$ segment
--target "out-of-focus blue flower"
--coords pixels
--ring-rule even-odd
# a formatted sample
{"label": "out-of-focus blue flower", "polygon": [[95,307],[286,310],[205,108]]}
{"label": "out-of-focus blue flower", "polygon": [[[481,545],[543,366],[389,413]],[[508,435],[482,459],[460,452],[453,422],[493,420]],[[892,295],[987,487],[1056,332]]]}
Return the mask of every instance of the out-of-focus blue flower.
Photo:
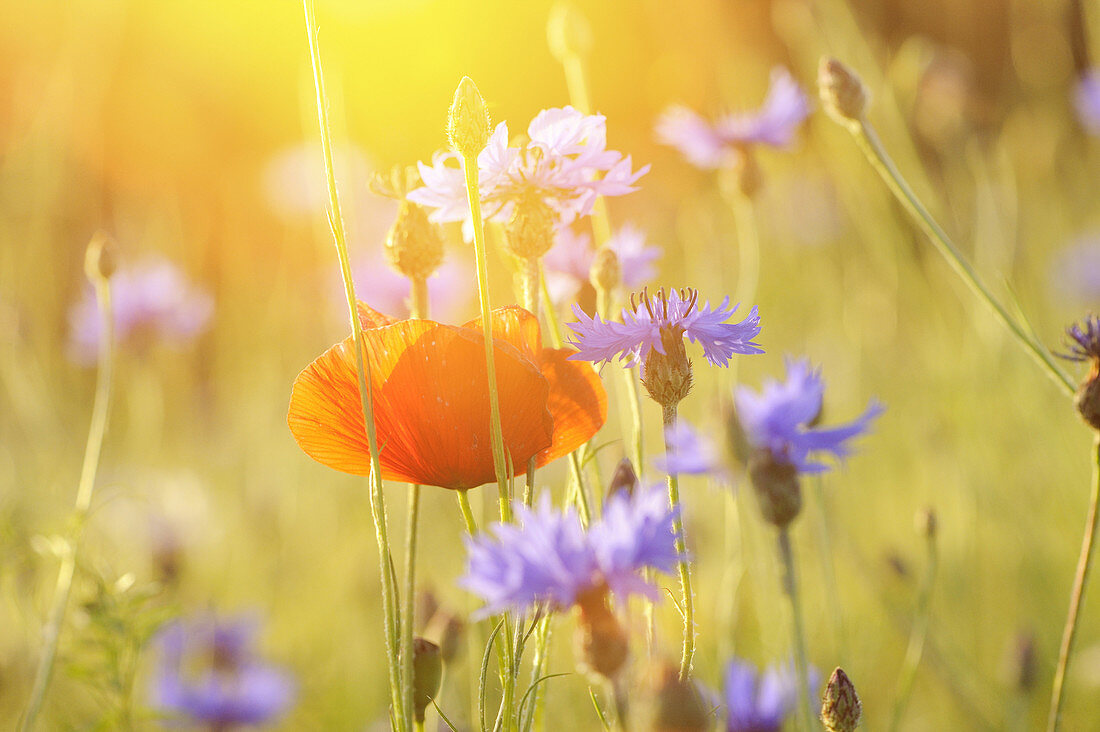
{"label": "out-of-focus blue flower", "polygon": [[[595,255],[590,234],[586,232],[577,233],[570,227],[560,227],[556,234],[555,243],[542,260],[551,297],[557,303],[575,298],[578,291],[588,280]],[[659,247],[647,245],[644,231],[632,224],[626,223],[608,239],[607,246],[617,254],[621,269],[622,286],[628,290],[638,288],[652,279],[656,274],[654,263],[662,255]]]}
{"label": "out-of-focus blue flower", "polygon": [[848,441],[868,430],[871,420],[881,414],[884,407],[876,401],[872,402],[862,416],[848,424],[831,428],[810,427],[821,410],[824,385],[819,373],[811,367],[809,361],[787,359],[787,379],[783,384],[770,379],[759,394],[750,388],[740,386],[735,393],[735,403],[739,419],[751,444],[755,447],[769,450],[776,461],[792,464],[805,473],[823,472],[829,468],[826,464],[809,460],[811,454],[818,451],[830,453],[840,460],[850,453]]}
{"label": "out-of-focus blue flower", "polygon": [[[120,344],[132,339],[146,337],[174,345],[180,345],[200,334],[207,326],[213,313],[213,301],[209,294],[191,284],[177,267],[166,259],[154,258],[120,270],[111,277],[111,288],[115,341]],[[84,298],[70,310],[70,350],[74,360],[83,363],[93,362],[99,350],[102,337],[95,293],[89,287]]]}
{"label": "out-of-focus blue flower", "polygon": [[1060,296],[1067,294],[1075,298],[1089,302],[1100,302],[1100,235],[1093,235],[1080,238],[1076,242],[1057,254],[1052,264],[1050,277],[1052,290]]}
{"label": "out-of-focus blue flower", "polygon": [[1086,361],[1092,359],[1100,361],[1100,316],[1089,315],[1080,323],[1073,324],[1066,332],[1068,340],[1068,350],[1061,356],[1072,361]]}
{"label": "out-of-focus blue flower", "polygon": [[[727,666],[724,684],[726,711],[726,732],[780,732],[786,718],[795,710],[797,703],[797,676],[792,665],[770,667],[761,675],[753,664],[735,658]],[[820,674],[814,669],[810,669],[809,692],[812,699],[820,682]]]}
{"label": "out-of-focus blue flower", "polygon": [[674,424],[666,429],[665,434],[667,449],[666,455],[656,459],[655,464],[658,469],[669,474],[704,475],[722,475],[723,465],[720,453],[715,443],[702,434],[684,419],[678,419]]}
{"label": "out-of-focus blue flower", "polygon": [[[408,317],[410,310],[411,285],[409,279],[388,265],[379,253],[358,258],[353,264],[352,272],[357,298],[382,313],[399,319]],[[465,311],[476,289],[471,288],[472,269],[459,259],[448,256],[426,281],[431,319],[441,322],[464,322],[470,314]],[[332,276],[330,291],[334,309],[346,320],[347,306],[343,283],[339,276]]]}
{"label": "out-of-focus blue flower", "polygon": [[467,539],[468,567],[459,584],[487,601],[480,614],[484,616],[508,609],[521,610],[545,601],[558,608],[573,606],[581,594],[606,587],[622,598],[637,592],[658,599],[658,590],[641,579],[640,572],[645,567],[670,572],[677,560],[671,510],[660,490],[639,491],[632,497],[621,491],[607,501],[602,518],[584,530],[574,509],[558,510],[552,506],[548,495],[543,495],[534,510],[516,503],[516,524],[495,523],[490,533]]}
{"label": "out-of-focus blue flower", "polygon": [[617,357],[632,364],[643,363],[651,349],[665,355],[662,334],[674,340],[686,335],[689,340],[703,346],[705,358],[713,365],[726,366],[733,354],[755,354],[764,352],[753,340],[760,332],[760,320],[756,307],[752,308],[745,320],[735,323],[726,323],[738,307],[730,308],[728,296],[713,310],[708,303],[698,305],[698,293],[693,290],[670,291],[666,296],[663,288],[654,297],[643,291],[638,301],[632,296],[632,307],[622,309],[622,322],[606,321],[599,316],[589,317],[577,305],[572,309],[579,321],[569,324],[576,337],[571,343],[578,351],[571,359],[597,362],[608,362]]}
{"label": "out-of-focus blue flower", "polygon": [[669,109],[659,118],[656,128],[658,140],[679,150],[689,162],[700,168],[711,169],[723,167],[739,156],[742,147],[761,144],[780,147],[789,145],[798,127],[810,112],[809,99],[786,69],[778,67],[772,71],[770,88],[762,107],[752,112],[726,114],[712,123],[686,107],[678,106]]}
{"label": "out-of-focus blue flower", "polygon": [[1075,93],[1075,101],[1079,119],[1088,132],[1094,135],[1100,135],[1100,70],[1094,69],[1085,73],[1078,82]]}
{"label": "out-of-focus blue flower", "polygon": [[286,712],[294,702],[295,683],[288,673],[263,663],[253,656],[252,651],[257,625],[254,620],[246,618],[219,619],[211,616],[205,616],[188,622],[176,621],[167,626],[160,635],[161,659],[153,684],[154,703],[161,710],[180,717],[182,721],[222,729],[237,725],[257,725],[271,722]]}

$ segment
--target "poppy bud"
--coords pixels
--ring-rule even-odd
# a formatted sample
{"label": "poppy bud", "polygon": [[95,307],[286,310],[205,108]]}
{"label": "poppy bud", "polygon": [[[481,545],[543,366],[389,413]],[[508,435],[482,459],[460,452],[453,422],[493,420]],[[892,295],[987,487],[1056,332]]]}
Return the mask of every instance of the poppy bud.
{"label": "poppy bud", "polygon": [[490,133],[490,117],[484,100],[473,81],[468,77],[463,77],[456,89],[448,116],[447,134],[452,148],[465,158],[475,159],[487,144]]}
{"label": "poppy bud", "polygon": [[596,251],[590,271],[590,281],[598,291],[611,292],[622,283],[622,268],[618,254],[607,246],[603,246]]}
{"label": "poppy bud", "polygon": [[414,280],[424,280],[432,274],[443,261],[444,251],[443,241],[436,227],[429,222],[427,214],[422,207],[407,200],[401,200],[397,218],[388,233],[385,244],[387,258],[392,267],[407,278]]}
{"label": "poppy bud", "polygon": [[442,677],[442,665],[440,649],[437,645],[417,636],[413,643],[413,696],[415,717],[418,722],[424,722],[426,708],[435,697],[439,690]]}
{"label": "poppy bud", "polygon": [[765,520],[780,528],[784,528],[799,514],[802,504],[800,485],[796,466],[786,462],[776,461],[770,450],[761,449],[754,452],[749,462],[749,473],[761,511]]}
{"label": "poppy bud", "polygon": [[828,732],[853,732],[860,724],[862,712],[862,705],[854,686],[843,670],[839,667],[834,670],[826,686],[822,701],[821,719]]}
{"label": "poppy bud", "polygon": [[626,662],[629,654],[628,638],[621,625],[608,606],[606,590],[601,588],[587,593],[576,601],[579,614],[575,638],[576,653],[581,667],[606,679],[613,679]]}
{"label": "poppy bud", "polygon": [[539,259],[553,246],[555,229],[559,217],[540,195],[527,195],[516,204],[511,217],[506,226],[507,243],[509,250],[517,256],[524,259]]}
{"label": "poppy bud", "polygon": [[689,680],[682,680],[677,669],[670,665],[663,663],[651,670],[648,693],[653,705],[652,715],[648,728],[652,732],[703,732],[711,728],[710,709],[693,683]]}
{"label": "poppy bud", "polygon": [[824,57],[820,61],[818,79],[820,96],[829,115],[842,124],[849,125],[862,123],[868,103],[868,93],[861,79],[853,70],[834,58]]}
{"label": "poppy bud", "polygon": [[592,33],[586,19],[571,3],[563,2],[558,4],[551,10],[547,27],[548,45],[553,56],[560,62],[564,62],[567,58],[585,56],[592,46]]}
{"label": "poppy bud", "polygon": [[85,274],[94,283],[110,279],[117,269],[117,252],[113,240],[104,232],[98,231],[93,236],[86,249],[85,264]]}
{"label": "poppy bud", "polygon": [[644,370],[641,380],[648,393],[657,403],[666,408],[674,407],[688,395],[692,386],[693,377],[691,361],[687,358],[682,333],[673,328],[664,328],[661,332],[662,345],[665,353],[661,353],[655,348],[650,350],[644,363]]}
{"label": "poppy bud", "polygon": [[638,477],[632,463],[629,458],[623,458],[616,468],[611,479],[608,491],[609,497],[621,490],[625,490],[627,494],[632,496],[639,483]]}

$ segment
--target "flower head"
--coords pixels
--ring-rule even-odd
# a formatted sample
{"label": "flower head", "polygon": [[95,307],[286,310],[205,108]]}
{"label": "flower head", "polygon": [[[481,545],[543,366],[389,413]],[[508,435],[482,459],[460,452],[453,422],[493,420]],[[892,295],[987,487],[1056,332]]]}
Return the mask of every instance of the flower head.
{"label": "flower head", "polygon": [[810,112],[809,99],[786,69],[778,67],[772,71],[770,88],[762,105],[757,111],[727,114],[712,122],[685,107],[679,106],[668,109],[658,121],[656,129],[658,141],[676,148],[693,164],[701,168],[720,168],[740,156],[740,149],[756,145],[783,147],[790,144],[798,127]]}
{"label": "flower head", "polygon": [[[601,115],[584,115],[570,107],[542,110],[528,126],[528,141],[521,146],[509,147],[507,123],[498,124],[478,157],[479,187],[485,218],[507,223],[517,202],[536,195],[558,214],[560,224],[568,223],[577,217],[589,214],[597,197],[622,195],[635,190],[633,185],[650,167],[634,171],[630,157],[606,148],[605,118]],[[435,155],[431,166],[418,164],[424,185],[408,193],[408,199],[434,210],[433,221],[466,221],[470,215],[463,171],[454,152]]]}
{"label": "flower head", "polygon": [[[554,302],[561,302],[575,297],[577,293],[589,280],[595,257],[590,235],[586,232],[576,233],[569,227],[562,227],[557,232],[554,245],[542,260],[546,272],[547,284]],[[655,261],[660,258],[662,252],[658,246],[647,245],[644,230],[627,222],[615,232],[605,245],[617,255],[621,271],[621,285],[628,290],[640,287],[655,277],[656,273]]]}
{"label": "flower head", "polygon": [[679,418],[674,424],[666,428],[665,433],[666,444],[668,449],[666,455],[654,461],[658,469],[669,474],[690,475],[717,475],[723,472],[722,460],[717,447],[709,438],[699,432],[688,422]]}
{"label": "flower head", "polygon": [[[117,271],[111,278],[112,301],[115,338],[118,343],[142,339],[156,340],[174,345],[182,344],[198,335],[206,328],[213,313],[213,302],[210,295],[189,283],[182,272],[168,260],[156,258]],[[70,347],[75,360],[84,363],[94,361],[101,344],[100,322],[94,293],[89,288],[84,298],[70,310]]]}
{"label": "flower head", "polygon": [[[364,356],[370,365],[375,423],[383,478],[454,489],[471,489],[495,479],[489,428],[489,397],[481,319],[457,327],[428,320],[393,320],[360,303]],[[533,456],[539,466],[573,451],[595,434],[606,419],[606,395],[595,370],[567,361],[572,349],[543,349],[537,319],[521,307],[504,307],[492,311],[493,344],[504,441],[512,465],[523,466]],[[361,475],[369,474],[370,458],[358,388],[358,376],[353,339],[349,336],[311,363],[294,381],[288,418],[289,427],[301,449],[318,461],[340,471]]]}
{"label": "flower head", "polygon": [[[726,732],[780,732],[785,719],[794,711],[797,703],[797,677],[792,666],[771,667],[761,675],[753,664],[735,658],[727,666],[724,683],[725,701],[727,707]],[[810,693],[818,686],[819,674],[811,668]]]}
{"label": "flower head", "polygon": [[467,539],[469,556],[467,571],[460,584],[486,601],[482,614],[490,614],[506,609],[524,609],[544,601],[559,609],[574,605],[589,593],[602,594],[607,588],[622,598],[637,592],[656,599],[659,591],[641,578],[641,570],[648,567],[669,573],[675,566],[677,555],[672,525],[673,514],[660,490],[638,491],[634,497],[619,491],[605,503],[603,517],[585,530],[572,507],[562,511],[554,508],[545,494],[534,509],[516,504],[517,524],[495,524],[491,532]]}
{"label": "flower head", "polygon": [[1084,74],[1077,84],[1075,95],[1075,103],[1079,119],[1087,131],[1094,135],[1100,135],[1100,71],[1093,69]]}
{"label": "flower head", "polygon": [[1075,323],[1066,330],[1067,342],[1067,351],[1060,355],[1064,358],[1073,361],[1082,362],[1090,360],[1100,363],[1100,316],[1089,315],[1080,323]]}
{"label": "flower head", "polygon": [[161,660],[153,685],[155,704],[163,710],[179,715],[194,723],[222,729],[235,725],[262,724],[273,720],[287,711],[294,701],[295,685],[288,673],[260,662],[251,652],[257,625],[247,618],[220,619],[213,617],[202,617],[188,622],[174,621],[160,634]]}
{"label": "flower head", "polygon": [[760,332],[760,319],[755,306],[744,320],[736,323],[726,323],[739,306],[730,307],[728,297],[715,309],[707,303],[699,304],[698,292],[692,289],[670,290],[667,294],[663,288],[652,296],[644,289],[640,295],[631,295],[631,306],[622,310],[622,322],[606,321],[599,316],[589,317],[575,305],[573,311],[579,321],[569,325],[577,338],[570,343],[579,350],[571,359],[592,361],[597,363],[608,362],[617,357],[632,364],[644,362],[652,350],[664,355],[669,341],[678,341],[684,336],[703,347],[706,359],[713,365],[726,366],[733,354],[755,354],[764,352],[753,340]]}
{"label": "flower head", "polygon": [[883,406],[873,401],[860,418],[840,427],[822,428],[810,426],[820,413],[825,386],[818,372],[806,360],[787,360],[787,381],[781,383],[770,380],[759,394],[747,387],[739,387],[735,394],[736,410],[749,440],[754,447],[767,450],[775,462],[795,466],[800,472],[813,473],[827,471],[828,465],[810,460],[813,453],[826,452],[841,460],[850,453],[849,441],[868,430],[871,421],[883,412]]}

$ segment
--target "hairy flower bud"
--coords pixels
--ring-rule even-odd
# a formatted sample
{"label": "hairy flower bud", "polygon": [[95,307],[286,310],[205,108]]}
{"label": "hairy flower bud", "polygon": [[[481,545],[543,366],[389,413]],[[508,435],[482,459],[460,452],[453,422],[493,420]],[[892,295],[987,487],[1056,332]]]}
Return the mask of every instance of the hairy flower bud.
{"label": "hairy flower bud", "polygon": [[415,718],[419,722],[423,722],[425,717],[425,710],[435,697],[439,690],[442,678],[442,660],[439,646],[423,638],[417,637],[413,643],[413,697]]}
{"label": "hairy flower bud", "polygon": [[425,280],[443,263],[444,247],[442,238],[437,228],[429,221],[426,211],[421,207],[407,200],[401,200],[398,216],[388,233],[385,244],[386,257],[395,270],[412,280]]}
{"label": "hairy flower bud", "polygon": [[490,134],[490,117],[484,100],[473,81],[468,77],[463,77],[455,92],[448,116],[447,134],[452,148],[465,158],[476,159],[477,155],[486,147]]}
{"label": "hairy flower bud", "polygon": [[1076,393],[1074,403],[1079,413],[1086,423],[1100,433],[1100,359],[1095,359],[1090,374],[1081,383]]}
{"label": "hairy flower bud", "polygon": [[650,351],[645,360],[641,382],[651,397],[660,405],[667,408],[674,407],[687,396],[692,386],[693,376],[691,361],[687,358],[682,331],[676,327],[661,329],[661,341],[665,353],[660,353],[655,347]]}
{"label": "hairy flower bud", "polygon": [[592,33],[585,17],[570,2],[561,2],[552,8],[548,21],[547,34],[549,49],[557,61],[564,62],[567,58],[586,56],[592,44]]}
{"label": "hairy flower bud", "polygon": [[834,670],[826,686],[822,700],[821,719],[828,732],[853,732],[860,724],[862,713],[862,705],[854,686],[843,670],[839,667]]}
{"label": "hairy flower bud", "polygon": [[639,480],[630,458],[623,458],[619,463],[612,476],[608,490],[608,497],[622,490],[626,491],[628,495],[633,495],[639,484]]}
{"label": "hairy flower bud", "polygon": [[711,728],[710,708],[694,684],[689,680],[682,680],[677,669],[669,664],[662,663],[651,669],[646,690],[652,705],[652,711],[647,729],[653,732],[703,732]]}
{"label": "hairy flower bud", "polygon": [[763,516],[765,520],[780,528],[786,527],[800,512],[802,505],[802,498],[797,467],[789,463],[777,461],[769,449],[759,449],[754,452],[749,462],[749,474]]}
{"label": "hairy flower bud", "polygon": [[622,283],[622,266],[618,255],[616,251],[604,245],[596,251],[590,271],[590,281],[597,290],[610,293]]}
{"label": "hairy flower bud", "polygon": [[629,644],[627,634],[608,606],[606,589],[600,588],[586,593],[578,599],[577,606],[579,614],[575,637],[576,654],[581,668],[607,679],[613,679],[624,665],[629,655]]}
{"label": "hairy flower bud", "polygon": [[85,264],[85,274],[93,283],[103,280],[108,280],[117,271],[117,254],[116,247],[111,237],[102,231],[98,231],[93,236],[86,249]]}
{"label": "hairy flower bud", "polygon": [[820,96],[827,112],[837,121],[846,125],[858,124],[863,120],[869,98],[867,90],[861,79],[855,72],[835,58],[823,57],[820,62],[818,79]]}
{"label": "hairy flower bud", "polygon": [[558,222],[558,215],[540,195],[527,195],[516,203],[511,217],[506,226],[506,240],[509,250],[517,256],[524,259],[539,259],[553,246],[555,229]]}

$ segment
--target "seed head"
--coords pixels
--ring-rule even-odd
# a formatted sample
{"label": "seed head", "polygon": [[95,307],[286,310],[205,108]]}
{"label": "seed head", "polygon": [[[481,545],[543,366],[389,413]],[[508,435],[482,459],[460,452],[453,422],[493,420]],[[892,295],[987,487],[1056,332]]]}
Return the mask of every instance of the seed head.
{"label": "seed head", "polygon": [[477,155],[486,147],[490,134],[490,117],[484,100],[473,81],[468,77],[463,77],[457,88],[449,111],[447,133],[452,148],[465,158],[476,159]]}
{"label": "seed head", "polygon": [[820,61],[818,78],[820,96],[827,112],[837,121],[845,125],[862,123],[869,99],[868,91],[859,76],[847,66],[834,58],[824,57]]}
{"label": "seed head", "polygon": [[791,463],[777,461],[769,449],[757,449],[752,455],[749,461],[749,474],[764,519],[779,528],[785,528],[799,514],[802,506],[802,500],[797,467]]}
{"label": "seed head", "polygon": [[590,280],[592,284],[598,291],[611,292],[622,283],[622,267],[618,254],[612,249],[607,246],[603,246],[596,251],[590,271]]}
{"label": "seed head", "polygon": [[412,280],[425,280],[442,264],[444,254],[443,240],[437,228],[429,220],[426,212],[422,207],[407,200],[401,200],[397,218],[388,233],[385,244],[386,257],[395,270]]}
{"label": "seed head", "polygon": [[862,705],[854,686],[843,670],[839,667],[834,670],[826,686],[822,701],[821,718],[827,732],[853,732],[860,724],[862,712]]}
{"label": "seed head", "polygon": [[548,20],[547,33],[549,48],[556,60],[563,63],[567,58],[586,56],[592,45],[592,36],[591,29],[585,17],[570,2],[561,2],[553,7]]}

